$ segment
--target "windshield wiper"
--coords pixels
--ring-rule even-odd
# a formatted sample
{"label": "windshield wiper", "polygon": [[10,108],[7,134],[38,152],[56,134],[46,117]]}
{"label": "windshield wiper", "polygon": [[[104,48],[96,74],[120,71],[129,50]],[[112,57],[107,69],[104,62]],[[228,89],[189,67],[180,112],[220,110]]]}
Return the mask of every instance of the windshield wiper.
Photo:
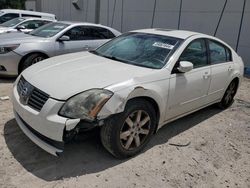
{"label": "windshield wiper", "polygon": [[99,56],[107,58],[113,60],[123,62],[129,63],[130,62],[116,57],[114,56],[112,56],[104,55],[100,53],[95,50],[93,50],[89,51],[89,52]]}
{"label": "windshield wiper", "polygon": [[100,53],[99,53],[95,50],[90,50],[89,52],[96,55],[100,55]]}
{"label": "windshield wiper", "polygon": [[121,62],[128,64],[131,64],[131,62],[123,59],[118,58],[114,56],[102,55],[100,56],[113,60]]}

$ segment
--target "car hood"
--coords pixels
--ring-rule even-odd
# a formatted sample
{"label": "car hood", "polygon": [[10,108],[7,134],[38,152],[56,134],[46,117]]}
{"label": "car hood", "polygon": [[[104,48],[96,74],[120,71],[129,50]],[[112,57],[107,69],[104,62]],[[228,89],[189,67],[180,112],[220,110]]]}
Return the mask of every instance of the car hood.
{"label": "car hood", "polygon": [[14,33],[4,33],[0,35],[0,45],[12,44],[15,43],[13,44],[21,43],[38,42],[42,40],[42,41],[45,40],[44,38],[32,36],[32,35],[21,33],[23,32],[16,32]]}
{"label": "car hood", "polygon": [[116,84],[136,77],[140,77],[150,73],[154,71],[153,69],[145,68],[137,66],[127,64],[108,59],[88,52],[81,52],[79,53],[74,53],[55,57],[45,60],[34,65],[25,70],[22,74],[25,79],[33,85],[48,94],[53,98],[61,100],[65,100],[74,95],[81,92],[94,88],[104,88],[113,84]]}

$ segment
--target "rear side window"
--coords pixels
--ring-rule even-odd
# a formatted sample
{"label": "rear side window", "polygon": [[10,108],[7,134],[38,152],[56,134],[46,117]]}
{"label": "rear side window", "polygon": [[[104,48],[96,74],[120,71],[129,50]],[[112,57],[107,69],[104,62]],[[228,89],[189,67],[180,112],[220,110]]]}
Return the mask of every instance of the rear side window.
{"label": "rear side window", "polygon": [[22,14],[22,17],[34,17],[41,18],[41,16],[37,15],[26,14]]}
{"label": "rear side window", "polygon": [[225,46],[227,58],[228,63],[230,61],[232,61],[232,53],[230,49],[226,47]]}
{"label": "rear side window", "polygon": [[91,27],[90,30],[92,31],[92,35],[93,39],[110,39],[115,37],[115,36],[112,32],[105,28],[97,27]]}
{"label": "rear side window", "polygon": [[208,44],[210,52],[210,60],[211,64],[215,64],[227,62],[232,60],[231,54],[231,50],[230,50],[222,44],[218,42],[209,40]]}
{"label": "rear side window", "polygon": [[13,13],[9,13],[5,14],[1,16],[0,17],[0,23],[3,23],[12,19],[19,17],[19,14]]}
{"label": "rear side window", "polygon": [[207,56],[207,52],[206,43],[204,39],[197,39],[193,41],[188,45],[188,46],[183,52],[179,59],[181,61],[188,61],[194,64],[194,68],[196,68],[208,65],[208,60],[207,62],[208,57]]}

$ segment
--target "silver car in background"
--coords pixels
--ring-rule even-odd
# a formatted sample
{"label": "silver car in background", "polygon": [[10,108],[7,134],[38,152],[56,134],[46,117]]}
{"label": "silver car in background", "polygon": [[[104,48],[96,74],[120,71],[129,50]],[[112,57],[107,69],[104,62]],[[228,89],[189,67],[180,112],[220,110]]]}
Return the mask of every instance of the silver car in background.
{"label": "silver car in background", "polygon": [[98,24],[87,23],[73,22],[54,22],[45,25],[33,31],[28,34],[20,33],[9,33],[0,35],[0,75],[16,76],[25,69],[30,66],[42,60],[50,57],[68,53],[93,50],[106,42],[112,38],[113,38],[121,34],[117,30]]}
{"label": "silver car in background", "polygon": [[42,26],[51,22],[53,21],[51,20],[40,18],[22,17],[18,17],[3,23],[4,24],[0,24],[0,34],[5,33],[16,32],[20,31],[26,33],[28,33]]}

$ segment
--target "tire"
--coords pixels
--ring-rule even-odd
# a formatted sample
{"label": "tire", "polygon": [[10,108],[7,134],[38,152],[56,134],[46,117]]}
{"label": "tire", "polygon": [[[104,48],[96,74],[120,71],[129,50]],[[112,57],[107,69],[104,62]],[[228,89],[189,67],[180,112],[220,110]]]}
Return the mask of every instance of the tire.
{"label": "tire", "polygon": [[148,101],[137,99],[139,100],[133,100],[128,102],[125,109],[122,113],[115,115],[105,121],[105,125],[101,129],[101,141],[104,147],[114,156],[121,159],[130,157],[135,155],[139,153],[146,145],[149,141],[153,134],[156,126],[156,113],[152,105]]}
{"label": "tire", "polygon": [[226,90],[224,94],[222,99],[218,105],[220,108],[225,109],[229,107],[233,104],[234,100],[234,97],[237,91],[238,86],[238,82],[235,80],[233,80],[229,85]]}
{"label": "tire", "polygon": [[32,54],[27,57],[23,62],[21,66],[20,72],[18,73],[20,73],[27,68],[32,65],[36,63],[45,59],[47,58],[43,55],[38,53],[34,53],[36,54]]}

